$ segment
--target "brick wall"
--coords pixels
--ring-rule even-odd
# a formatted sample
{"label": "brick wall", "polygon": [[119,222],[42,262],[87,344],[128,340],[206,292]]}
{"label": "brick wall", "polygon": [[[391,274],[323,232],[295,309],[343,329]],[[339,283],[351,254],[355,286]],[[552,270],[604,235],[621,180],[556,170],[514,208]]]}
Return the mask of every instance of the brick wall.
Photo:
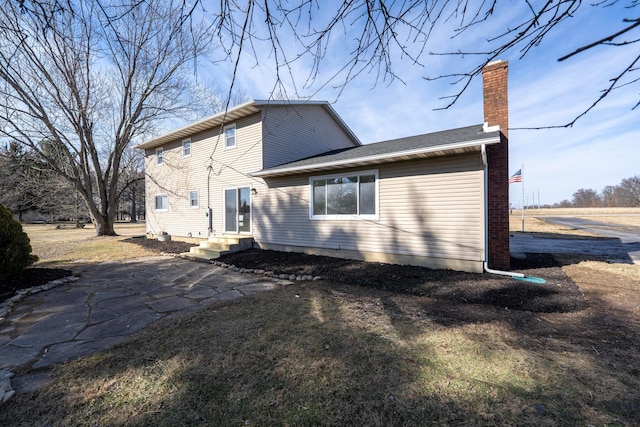
{"label": "brick wall", "polygon": [[487,146],[488,176],[488,201],[489,267],[495,269],[510,269],[509,238],[509,205],[508,170],[509,166],[508,155],[508,61],[497,61],[488,64],[483,71],[484,120],[490,126],[500,125],[501,134],[501,143]]}

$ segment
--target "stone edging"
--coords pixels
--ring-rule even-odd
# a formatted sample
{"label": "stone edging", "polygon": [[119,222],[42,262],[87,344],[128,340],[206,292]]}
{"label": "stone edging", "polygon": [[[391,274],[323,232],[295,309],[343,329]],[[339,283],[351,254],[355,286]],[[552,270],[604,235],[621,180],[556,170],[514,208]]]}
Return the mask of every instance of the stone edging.
{"label": "stone edging", "polygon": [[15,391],[12,389],[11,385],[10,378],[13,377],[13,373],[5,370],[0,370],[0,405],[1,405],[9,400],[15,395]]}
{"label": "stone edging", "polygon": [[54,280],[43,285],[23,289],[16,291],[15,295],[0,304],[0,325],[4,322],[6,318],[11,312],[15,305],[26,297],[40,292],[49,290],[66,283],[73,282],[80,278],[76,276],[68,276],[60,279]]}
{"label": "stone edging", "polygon": [[[15,306],[19,302],[30,295],[49,290],[66,283],[73,282],[79,279],[77,276],[68,276],[63,278],[51,281],[43,285],[37,286],[16,291],[14,296],[4,301],[0,306],[0,325],[2,324]],[[0,370],[0,405],[1,405],[11,399],[15,395],[15,391],[12,388],[10,379],[14,376],[10,371]]]}
{"label": "stone edging", "polygon": [[[252,269],[246,269],[215,260],[212,260],[208,263],[216,266],[229,269],[235,272],[246,274],[262,275],[268,277],[276,279],[287,280],[292,282],[299,281],[319,281],[325,279],[321,276],[304,275],[280,274],[272,270]],[[180,258],[180,254],[160,252],[162,256],[171,256],[176,258]]]}
{"label": "stone edging", "polygon": [[245,274],[263,275],[264,276],[279,279],[293,281],[315,281],[324,280],[321,276],[304,275],[284,274],[279,274],[271,270],[254,269],[250,269],[240,268],[234,265],[231,265],[218,261],[213,260],[211,264],[237,272]]}

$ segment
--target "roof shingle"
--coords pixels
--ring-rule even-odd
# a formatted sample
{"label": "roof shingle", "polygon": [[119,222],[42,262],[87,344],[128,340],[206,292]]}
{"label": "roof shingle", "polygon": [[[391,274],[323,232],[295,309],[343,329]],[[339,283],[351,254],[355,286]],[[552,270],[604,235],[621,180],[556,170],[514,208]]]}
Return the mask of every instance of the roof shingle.
{"label": "roof shingle", "polygon": [[382,163],[413,158],[429,157],[473,151],[478,150],[482,144],[489,144],[498,143],[500,139],[498,130],[485,131],[482,124],[454,129],[379,142],[365,145],[332,151],[300,160],[261,170],[252,175],[263,177],[278,176],[348,167]]}

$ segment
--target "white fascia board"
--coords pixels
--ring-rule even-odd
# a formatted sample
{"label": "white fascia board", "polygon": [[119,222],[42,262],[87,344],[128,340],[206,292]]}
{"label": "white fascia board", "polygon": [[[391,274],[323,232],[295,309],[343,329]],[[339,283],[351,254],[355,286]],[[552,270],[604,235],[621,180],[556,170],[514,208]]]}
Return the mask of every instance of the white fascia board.
{"label": "white fascia board", "polygon": [[240,113],[241,116],[255,114],[253,110],[270,106],[278,106],[319,105],[324,107],[332,117],[357,145],[363,145],[358,138],[327,101],[299,101],[277,100],[252,100],[233,107],[228,110],[217,113],[211,116],[189,124],[142,143],[134,147],[138,149],[149,149],[177,139],[183,138],[210,128],[218,126],[224,122],[226,117],[232,116],[236,113]]}
{"label": "white fascia board", "polygon": [[228,110],[221,112],[171,131],[158,137],[142,143],[133,148],[146,149],[161,145],[163,143],[182,138],[188,135],[191,135],[207,128],[211,128],[220,125],[226,116],[251,106],[257,105],[257,103],[252,100],[236,106]]}
{"label": "white fascia board", "polygon": [[468,141],[433,147],[428,147],[374,155],[364,157],[338,160],[321,163],[316,163],[307,165],[303,165],[264,171],[260,171],[250,174],[256,177],[263,177],[273,175],[300,173],[310,170],[315,170],[325,168],[333,168],[341,166],[348,166],[354,163],[364,163],[385,160],[390,160],[397,157],[418,156],[418,155],[441,151],[461,149],[498,143],[500,142],[500,137],[492,137],[479,140]]}

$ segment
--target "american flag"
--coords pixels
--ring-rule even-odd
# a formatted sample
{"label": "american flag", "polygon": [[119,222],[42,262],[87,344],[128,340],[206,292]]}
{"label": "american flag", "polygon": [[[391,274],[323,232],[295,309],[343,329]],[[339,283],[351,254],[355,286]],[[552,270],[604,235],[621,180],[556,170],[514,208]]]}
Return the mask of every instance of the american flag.
{"label": "american flag", "polygon": [[509,184],[514,183],[522,182],[522,174],[521,169],[519,170],[509,178]]}

